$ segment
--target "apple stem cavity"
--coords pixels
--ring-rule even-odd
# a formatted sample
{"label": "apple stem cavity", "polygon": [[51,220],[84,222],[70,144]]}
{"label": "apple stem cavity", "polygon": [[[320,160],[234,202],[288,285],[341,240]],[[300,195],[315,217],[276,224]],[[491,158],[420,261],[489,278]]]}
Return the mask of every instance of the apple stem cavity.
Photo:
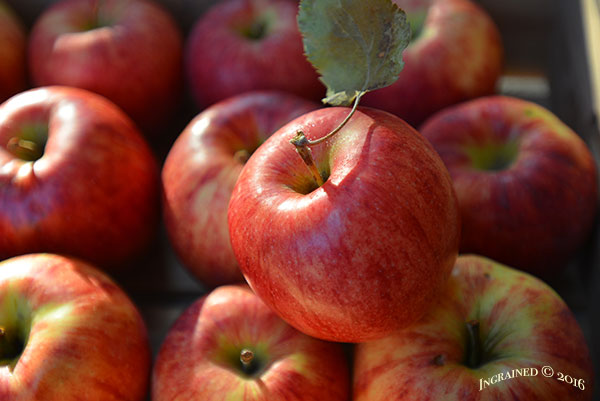
{"label": "apple stem cavity", "polygon": [[446,356],[442,354],[439,354],[434,357],[433,362],[436,366],[444,366],[446,362]]}
{"label": "apple stem cavity", "polygon": [[354,101],[353,106],[349,113],[339,125],[329,133],[318,139],[314,140],[309,140],[306,136],[303,131],[297,131],[296,135],[289,142],[294,145],[298,153],[308,168],[319,187],[324,184],[324,180],[315,163],[310,146],[318,145],[330,138],[341,130],[351,118],[354,114],[357,108],[361,98],[367,91],[362,91],[357,93],[357,95]]}
{"label": "apple stem cavity", "polygon": [[33,161],[38,160],[42,156],[44,149],[37,144],[36,142],[25,139],[18,137],[13,137],[8,140],[6,145],[6,149],[11,153],[17,157],[23,160],[29,161]]}
{"label": "apple stem cavity", "polygon": [[469,368],[474,369],[478,368],[481,364],[482,360],[482,355],[480,335],[480,321],[474,319],[467,322],[466,325],[468,335],[467,342],[466,354],[467,354],[466,360],[466,364]]}
{"label": "apple stem cavity", "polygon": [[19,337],[18,333],[15,333],[14,330],[7,330],[4,326],[0,326],[0,366],[4,366],[13,364],[15,359],[22,353],[24,345]]}
{"label": "apple stem cavity", "polygon": [[255,21],[244,33],[244,36],[251,40],[260,40],[266,35],[267,27],[266,21]]}

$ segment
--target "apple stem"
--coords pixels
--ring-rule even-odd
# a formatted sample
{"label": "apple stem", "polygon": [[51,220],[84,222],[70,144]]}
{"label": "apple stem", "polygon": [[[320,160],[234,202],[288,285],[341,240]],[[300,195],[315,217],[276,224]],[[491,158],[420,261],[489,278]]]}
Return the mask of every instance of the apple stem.
{"label": "apple stem", "polygon": [[352,109],[342,122],[333,130],[321,138],[314,140],[309,140],[302,131],[297,131],[296,135],[289,141],[296,147],[297,152],[305,163],[313,176],[318,186],[323,185],[324,181],[315,163],[310,146],[319,144],[330,138],[342,129],[354,114],[357,108],[361,98],[367,91],[360,91],[357,95],[354,101]]}
{"label": "apple stem", "polygon": [[312,155],[312,151],[309,146],[309,141],[305,135],[302,131],[297,131],[296,135],[290,142],[296,146],[296,150],[308,168],[314,179],[319,187],[324,184],[324,180],[315,163],[314,159]]}
{"label": "apple stem", "polygon": [[474,319],[467,322],[466,325],[468,334],[467,351],[467,360],[466,362],[467,366],[474,369],[480,366],[482,357],[481,352],[480,327],[480,321]]}
{"label": "apple stem", "polygon": [[240,362],[241,360],[243,370],[247,373],[252,369],[252,363],[254,360],[254,352],[249,349],[245,348],[241,350],[240,355]]}
{"label": "apple stem", "polygon": [[8,140],[6,145],[6,149],[13,154],[21,159],[25,160],[32,161],[39,159],[42,155],[43,151],[38,144],[33,141],[28,140],[17,137],[13,137]]}
{"label": "apple stem", "polygon": [[239,163],[244,164],[249,160],[250,154],[246,149],[243,149],[236,151],[234,155],[234,159],[239,162]]}

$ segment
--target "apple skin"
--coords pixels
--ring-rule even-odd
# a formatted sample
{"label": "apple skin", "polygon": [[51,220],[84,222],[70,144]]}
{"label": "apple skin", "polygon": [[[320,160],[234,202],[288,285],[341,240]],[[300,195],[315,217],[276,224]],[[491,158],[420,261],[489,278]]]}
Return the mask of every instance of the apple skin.
{"label": "apple skin", "polygon": [[[284,322],[272,311],[246,286],[227,285],[217,288],[191,305],[174,324],[162,345],[156,360],[152,377],[152,401],[196,400],[213,401],[228,399],[251,401],[300,401],[304,400],[345,401],[349,400],[349,364],[342,345],[314,339],[299,332]],[[252,349],[258,364],[254,373],[246,374],[241,367],[240,354],[243,349]]]}
{"label": "apple skin", "polygon": [[[422,134],[429,139],[444,161],[452,177],[460,206],[462,219],[461,253],[476,253],[545,278],[555,276],[567,265],[569,260],[583,244],[593,228],[598,202],[597,172],[594,159],[584,142],[570,129],[548,110],[530,102],[511,97],[493,96],[470,101],[447,109],[433,116],[421,128]],[[480,165],[478,159],[492,156],[503,146],[514,147],[512,159],[502,168]]]}
{"label": "apple skin", "polygon": [[[396,82],[390,86],[366,94],[362,101],[363,105],[377,108],[394,113],[416,127],[433,113],[447,106],[472,98],[493,94],[503,67],[503,48],[499,32],[493,21],[481,7],[468,0],[422,0],[423,8],[428,10],[421,33],[412,41],[403,53],[404,67]],[[407,4],[410,19],[412,11],[417,12],[418,8],[415,0],[394,0],[401,8]]]}
{"label": "apple skin", "polygon": [[329,178],[318,188],[306,166],[288,141],[301,129],[310,140],[320,138],[335,128],[348,114],[349,108],[326,108],[309,113],[289,123],[268,139],[252,156],[243,169],[231,197],[228,218],[232,246],[246,280],[261,299],[290,324],[306,334],[331,341],[359,342],[382,337],[415,321],[426,311],[449,275],[457,255],[460,233],[459,210],[450,177],[437,153],[419,133],[399,118],[383,111],[359,108],[345,127],[332,138],[311,148],[317,165]]}
{"label": "apple skin", "polygon": [[[191,92],[198,105],[206,107],[218,101],[249,90],[269,89],[286,91],[316,101],[325,95],[325,89],[319,80],[316,71],[305,58],[302,41],[296,19],[299,3],[289,0],[227,0],[214,5],[198,19],[187,40],[185,54],[185,65],[187,78]],[[250,30],[253,24],[264,22],[265,26],[264,36],[254,39],[247,37],[244,32]]]}
{"label": "apple skin", "polygon": [[[491,400],[515,401],[520,400],[591,400],[593,392],[593,369],[585,339],[577,322],[568,307],[550,287],[535,277],[476,255],[462,255],[458,258],[444,294],[419,322],[406,329],[380,340],[357,345],[355,349],[353,401],[406,400],[484,401]],[[496,343],[495,347],[486,351],[496,356],[471,369],[465,365],[468,336],[465,324],[473,318],[480,322],[480,337],[482,344]],[[537,368],[537,375],[518,377],[488,385],[479,382],[501,373],[524,368]],[[581,379],[584,390],[558,380],[558,371],[575,379]],[[554,369],[554,377],[544,377],[541,372],[545,365]]]}
{"label": "apple skin", "polygon": [[175,110],[182,94],[183,36],[172,17],[156,3],[144,0],[63,0],[47,8],[34,24],[30,37],[28,52],[31,78],[37,86],[62,85],[83,88],[105,96],[123,109],[145,131],[156,130],[156,126],[164,126]]}
{"label": "apple skin", "polygon": [[24,26],[13,11],[2,1],[0,1],[0,103],[4,101],[13,95],[25,89],[26,85],[26,44],[27,40]]}
{"label": "apple skin", "polygon": [[28,331],[22,353],[11,362],[12,368],[3,361],[0,367],[0,399],[8,401],[79,401],[85,393],[85,401],[144,401],[148,390],[150,373],[151,355],[145,325],[137,309],[124,292],[109,278],[90,265],[80,261],[50,254],[30,254],[0,262],[0,304],[3,311],[1,321],[9,336],[20,330]]}
{"label": "apple skin", "polygon": [[[49,252],[69,254],[89,261],[101,268],[119,269],[142,254],[154,238],[160,217],[159,167],[147,144],[131,120],[117,106],[98,95],[81,89],[62,87],[46,87],[27,91],[13,97],[0,106],[0,258],[35,252]],[[42,157],[34,161],[23,160],[6,148],[10,139],[24,134],[33,125],[39,125],[41,130],[47,130],[47,140]]]}
{"label": "apple skin", "polygon": [[231,247],[227,222],[227,211],[232,191],[246,158],[276,130],[296,117],[318,108],[318,104],[287,93],[276,91],[251,91],[222,101],[206,109],[192,120],[174,143],[165,161],[162,172],[164,221],[172,245],[182,263],[196,278],[209,287],[244,281]]}

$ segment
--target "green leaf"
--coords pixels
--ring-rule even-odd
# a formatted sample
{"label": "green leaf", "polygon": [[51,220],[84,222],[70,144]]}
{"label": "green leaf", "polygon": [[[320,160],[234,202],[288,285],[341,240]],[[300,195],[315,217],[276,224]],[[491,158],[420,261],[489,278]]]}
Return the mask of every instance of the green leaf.
{"label": "green leaf", "polygon": [[402,52],[410,42],[411,30],[405,13],[389,0],[301,0],[298,18],[298,25],[303,36],[304,48],[307,57],[321,76],[321,80],[327,87],[327,96],[323,102],[335,105],[350,105],[358,94],[388,86],[395,82],[403,67]]}

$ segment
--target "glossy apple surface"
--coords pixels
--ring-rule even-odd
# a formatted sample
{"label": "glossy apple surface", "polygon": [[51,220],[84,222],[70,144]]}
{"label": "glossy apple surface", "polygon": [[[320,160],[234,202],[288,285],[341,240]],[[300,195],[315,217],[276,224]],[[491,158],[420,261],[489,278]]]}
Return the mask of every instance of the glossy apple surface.
{"label": "glossy apple surface", "polygon": [[164,216],[171,243],[186,268],[204,284],[210,287],[244,281],[231,247],[227,222],[227,210],[232,191],[240,172],[251,153],[273,133],[286,123],[307,112],[316,109],[320,105],[290,94],[277,91],[252,91],[224,100],[206,109],[192,120],[174,143],[166,159],[162,172]]}
{"label": "glossy apple surface", "polygon": [[187,40],[185,59],[186,74],[192,94],[199,105],[205,107],[224,99],[249,90],[266,89],[280,90],[293,93],[316,101],[325,95],[325,89],[318,79],[318,75],[310,63],[305,59],[301,36],[297,26],[296,17],[298,10],[298,2],[291,0],[227,0],[215,4],[199,18]]}
{"label": "glossy apple surface", "polygon": [[452,177],[459,202],[462,219],[461,252],[481,254],[514,267],[522,269],[543,277],[553,276],[560,271],[588,237],[593,227],[598,201],[597,175],[595,162],[585,143],[569,128],[548,110],[536,104],[514,98],[494,96],[471,101],[445,110],[434,116],[421,127],[421,132],[429,139],[444,161]]}
{"label": "glossy apple surface", "polygon": [[[206,401],[227,400],[265,401],[304,400],[345,401],[349,399],[349,371],[348,362],[340,344],[329,343],[306,336],[285,323],[274,313],[246,286],[221,286],[192,304],[179,318],[169,332],[159,352],[153,372],[152,387],[152,401],[167,401],[201,399]],[[245,365],[241,361],[241,353],[249,351],[253,354],[252,360]]]}
{"label": "glossy apple surface", "polygon": [[384,336],[413,322],[425,312],[448,277],[457,254],[460,228],[458,208],[450,177],[441,160],[427,141],[404,121],[388,113],[371,109],[360,109],[334,137],[312,148],[317,167],[327,179],[319,188],[289,140],[301,129],[309,139],[321,138],[336,127],[348,114],[349,108],[327,108],[308,113],[286,125],[266,141],[252,156],[242,171],[233,192],[229,208],[228,219],[233,249],[248,283],[261,298],[291,325],[312,336],[333,341],[359,342]]}
{"label": "glossy apple surface", "polygon": [[413,39],[402,55],[405,65],[397,81],[390,86],[365,95],[362,104],[394,113],[416,127],[433,113],[447,106],[469,99],[494,93],[496,84],[503,67],[503,48],[500,35],[494,22],[482,8],[470,0],[393,0],[400,8],[405,8],[413,29]]}
{"label": "glossy apple surface", "polygon": [[30,71],[33,82],[38,86],[53,85],[63,85],[83,88],[103,95],[118,105],[145,130],[150,130],[165,123],[176,105],[181,94],[182,80],[183,37],[173,18],[155,2],[144,0],[64,0],[54,4],[44,11],[32,28],[28,51]]}
{"label": "glossy apple surface", "polygon": [[131,120],[114,104],[95,94],[79,89],[63,87],[44,87],[21,93],[0,105],[0,259],[31,252],[50,252],[70,254],[92,262],[100,268],[116,268],[127,263],[144,251],[154,237],[159,219],[159,177],[157,163],[148,146]]}
{"label": "glossy apple surface", "polygon": [[26,41],[27,41],[25,29],[21,22],[13,11],[2,1],[0,1],[0,103],[22,90],[26,88],[26,72],[27,70],[25,58],[26,54]]}
{"label": "glossy apple surface", "polygon": [[[482,257],[469,255],[459,257],[444,294],[419,322],[407,329],[380,340],[357,345],[355,349],[353,396],[355,401],[404,400],[489,401],[544,400],[591,400],[593,393],[593,369],[585,339],[577,322],[568,307],[554,290],[537,278]],[[479,335],[471,337],[466,326],[475,321],[479,324]]]}
{"label": "glossy apple surface", "polygon": [[31,254],[6,260],[0,263],[0,324],[4,331],[0,345],[0,399],[8,401],[77,401],[83,398],[88,401],[144,401],[147,394],[150,370],[150,352],[145,325],[136,308],[122,290],[106,276],[86,263],[51,254]]}

